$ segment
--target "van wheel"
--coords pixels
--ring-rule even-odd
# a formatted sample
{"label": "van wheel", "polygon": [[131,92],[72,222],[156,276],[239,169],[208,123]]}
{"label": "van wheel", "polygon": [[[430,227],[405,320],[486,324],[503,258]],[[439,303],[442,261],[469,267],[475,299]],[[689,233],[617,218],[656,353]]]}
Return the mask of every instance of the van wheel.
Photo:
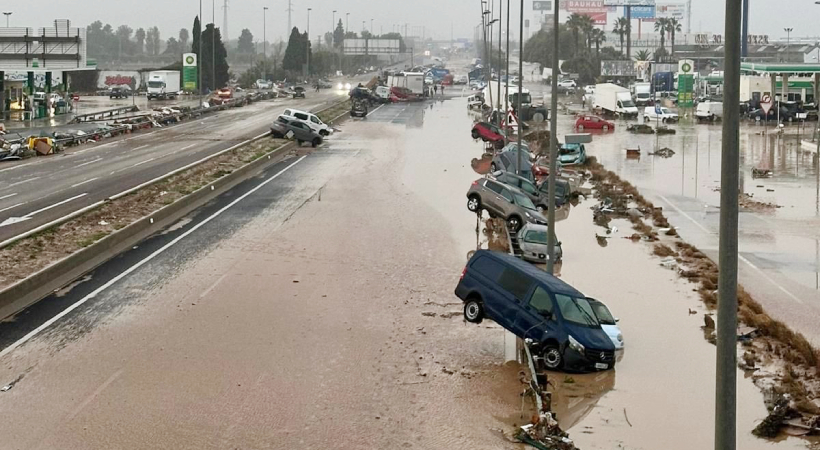
{"label": "van wheel", "polygon": [[464,305],[464,317],[466,321],[477,324],[482,322],[484,317],[484,313],[482,304],[479,300],[474,298],[470,298]]}
{"label": "van wheel", "polygon": [[477,195],[473,195],[468,198],[467,206],[468,210],[475,213],[479,211],[481,207],[481,203],[479,198]]}
{"label": "van wheel", "polygon": [[556,370],[561,368],[563,364],[563,357],[558,347],[552,345],[547,347],[544,351],[543,358],[544,363],[547,368],[551,370]]}
{"label": "van wheel", "polygon": [[298,146],[302,146],[303,142],[302,140],[297,140],[297,142]]}
{"label": "van wheel", "polygon": [[325,130],[320,130],[319,134],[322,136],[328,136],[329,134],[329,132]]}
{"label": "van wheel", "polygon": [[319,137],[315,138],[314,139],[312,142],[312,147],[318,147],[321,143],[322,142],[321,138],[317,138]]}
{"label": "van wheel", "polygon": [[543,114],[539,112],[540,113],[535,113],[533,116],[533,121],[538,122],[542,122],[546,119],[545,118]]}
{"label": "van wheel", "polygon": [[517,233],[521,227],[522,226],[520,218],[516,216],[512,216],[508,218],[507,223],[508,228],[511,233]]}
{"label": "van wheel", "polygon": [[472,129],[471,135],[473,139],[478,139],[480,137],[478,131],[474,129],[473,131]]}
{"label": "van wheel", "polygon": [[495,163],[491,163],[490,170],[492,174],[498,170],[496,165]]}

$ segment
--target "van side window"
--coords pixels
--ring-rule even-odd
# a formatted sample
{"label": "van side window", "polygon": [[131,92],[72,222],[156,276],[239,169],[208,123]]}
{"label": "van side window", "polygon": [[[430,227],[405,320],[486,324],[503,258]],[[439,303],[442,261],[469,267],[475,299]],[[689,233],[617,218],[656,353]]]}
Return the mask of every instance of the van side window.
{"label": "van side window", "polygon": [[485,186],[491,190],[495,192],[500,194],[503,190],[503,186],[497,183],[487,180]]}
{"label": "van side window", "polygon": [[510,191],[506,189],[503,189],[500,193],[505,199],[511,203],[513,203],[513,197]]}
{"label": "van side window", "polygon": [[520,300],[524,300],[532,285],[532,281],[529,277],[514,269],[509,268],[505,268],[498,280],[499,285]]}
{"label": "van side window", "polygon": [[289,116],[293,116],[292,112],[290,111],[292,110],[286,109],[283,113],[284,115]]}
{"label": "van side window", "polygon": [[530,306],[543,316],[551,315],[553,311],[553,304],[551,299],[549,293],[539,286],[535,290],[532,295],[529,302]]}
{"label": "van side window", "polygon": [[310,118],[311,122],[315,123],[316,124],[320,124],[320,123],[319,119],[315,116],[311,116]]}
{"label": "van side window", "polygon": [[503,265],[488,257],[480,257],[471,266],[471,268],[489,279],[493,281],[497,280],[503,270]]}
{"label": "van side window", "polygon": [[301,120],[308,120],[308,116],[304,114],[300,113],[295,113],[295,117]]}

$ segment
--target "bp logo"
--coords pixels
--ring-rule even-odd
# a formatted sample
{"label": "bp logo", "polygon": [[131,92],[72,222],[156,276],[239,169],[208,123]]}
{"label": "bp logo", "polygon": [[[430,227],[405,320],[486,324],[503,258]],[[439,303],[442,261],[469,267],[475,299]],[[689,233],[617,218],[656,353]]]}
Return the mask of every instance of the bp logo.
{"label": "bp logo", "polygon": [[681,69],[684,73],[687,73],[691,71],[692,70],[692,66],[687,62],[682,64]]}
{"label": "bp logo", "polygon": [[190,65],[192,65],[194,62],[194,57],[189,55],[189,56],[186,57],[186,63]]}

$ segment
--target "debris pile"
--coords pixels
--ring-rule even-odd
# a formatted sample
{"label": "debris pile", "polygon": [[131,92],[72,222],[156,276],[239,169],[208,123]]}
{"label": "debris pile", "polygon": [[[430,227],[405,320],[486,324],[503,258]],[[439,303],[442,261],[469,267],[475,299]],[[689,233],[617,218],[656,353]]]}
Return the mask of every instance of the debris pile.
{"label": "debris pile", "polygon": [[531,423],[521,427],[515,438],[533,447],[544,450],[577,450],[572,440],[568,438],[567,433],[560,428],[557,421],[550,412],[543,412],[538,415],[533,417]]}

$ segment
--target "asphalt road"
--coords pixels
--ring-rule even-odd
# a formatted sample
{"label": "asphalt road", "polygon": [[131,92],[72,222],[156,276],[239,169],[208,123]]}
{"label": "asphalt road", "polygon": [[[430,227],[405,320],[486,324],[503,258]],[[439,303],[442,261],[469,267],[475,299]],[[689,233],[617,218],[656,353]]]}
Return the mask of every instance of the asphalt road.
{"label": "asphalt road", "polygon": [[318,110],[344,97],[344,93],[328,89],[320,93],[309,93],[306,99],[280,99],[261,102],[240,108],[235,108],[172,126],[133,134],[71,149],[64,154],[0,165],[0,242],[163,175],[270,130],[269,125],[285,107],[294,107],[306,110]]}

